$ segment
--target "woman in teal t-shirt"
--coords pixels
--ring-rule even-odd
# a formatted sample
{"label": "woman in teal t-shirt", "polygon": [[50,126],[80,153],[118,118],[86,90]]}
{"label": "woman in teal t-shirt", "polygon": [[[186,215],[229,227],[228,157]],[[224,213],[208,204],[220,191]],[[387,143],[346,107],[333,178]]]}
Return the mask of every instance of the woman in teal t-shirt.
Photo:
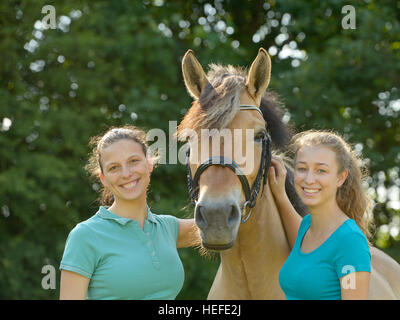
{"label": "woman in teal t-shirt", "polygon": [[371,258],[368,239],[369,235],[368,220],[369,199],[362,186],[363,174],[358,165],[361,161],[343,138],[331,132],[310,130],[296,135],[293,139],[292,149],[294,156],[294,183],[296,191],[309,210],[309,214],[301,219],[290,203],[284,189],[286,171],[283,161],[278,157],[273,158],[269,174],[269,179],[272,192],[277,202],[290,246],[292,250],[281,269],[279,276],[279,283],[287,299],[315,300],[326,299],[330,300],[347,299],[367,299],[368,295],[371,266]]}
{"label": "woman in teal t-shirt", "polygon": [[101,136],[94,137],[91,141],[94,148],[86,168],[94,177],[98,178],[103,186],[101,201],[102,205],[94,216],[78,224],[69,234],[60,266],[61,274],[60,299],[175,299],[182,287],[184,279],[184,270],[176,248],[197,245],[198,237],[193,219],[179,219],[173,216],[153,214],[147,205],[147,191],[150,181],[150,175],[153,169],[153,160],[148,152],[145,132],[133,126],[128,126],[121,128],[113,128]]}

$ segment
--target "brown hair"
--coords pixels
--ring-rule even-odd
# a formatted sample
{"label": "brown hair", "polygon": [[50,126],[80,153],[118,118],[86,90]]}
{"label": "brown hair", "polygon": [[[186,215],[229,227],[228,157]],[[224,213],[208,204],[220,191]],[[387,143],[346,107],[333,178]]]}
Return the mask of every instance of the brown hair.
{"label": "brown hair", "polygon": [[[123,127],[113,127],[103,134],[95,136],[91,138],[89,144],[92,148],[87,165],[85,167],[86,170],[90,175],[92,179],[99,180],[99,173],[103,173],[103,170],[101,160],[101,156],[103,149],[118,141],[125,139],[132,140],[140,144],[144,154],[147,158],[148,152],[148,147],[146,139],[146,133],[138,127],[127,125]],[[106,187],[102,186],[101,190],[101,194],[99,198],[100,205],[109,206],[113,203],[114,199],[113,195]]]}
{"label": "brown hair", "polygon": [[[241,92],[246,85],[248,71],[244,68],[230,65],[225,66],[217,64],[210,64],[207,78],[210,84],[205,87],[199,99],[193,102],[191,107],[184,117],[178,127],[177,136],[180,141],[185,141],[187,137],[188,129],[198,131],[203,128],[212,129],[214,128],[219,129],[226,128],[231,123],[239,109],[239,100]],[[266,90],[263,95],[262,103],[269,109],[279,111],[281,104],[276,94],[270,90]]]}
{"label": "brown hair", "polygon": [[316,146],[320,145],[328,147],[335,152],[339,169],[338,174],[348,169],[348,175],[344,183],[337,191],[336,200],[340,208],[347,216],[355,221],[365,235],[369,243],[372,236],[370,229],[374,226],[370,220],[371,200],[362,185],[368,174],[368,170],[365,166],[362,161],[361,155],[356,154],[350,144],[345,141],[339,134],[329,131],[310,130],[294,135],[290,149],[295,158],[299,149],[304,146]]}

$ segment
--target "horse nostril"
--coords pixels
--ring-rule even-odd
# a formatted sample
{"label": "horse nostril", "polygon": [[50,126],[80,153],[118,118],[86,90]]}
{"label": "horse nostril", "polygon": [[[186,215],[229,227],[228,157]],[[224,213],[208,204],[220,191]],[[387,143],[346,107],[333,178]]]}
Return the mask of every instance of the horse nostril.
{"label": "horse nostril", "polygon": [[204,215],[204,207],[197,205],[195,209],[195,222],[200,229],[203,229],[207,227],[207,223],[205,218]]}
{"label": "horse nostril", "polygon": [[239,210],[237,206],[233,205],[231,206],[231,210],[228,217],[228,226],[231,226],[237,222],[239,215]]}

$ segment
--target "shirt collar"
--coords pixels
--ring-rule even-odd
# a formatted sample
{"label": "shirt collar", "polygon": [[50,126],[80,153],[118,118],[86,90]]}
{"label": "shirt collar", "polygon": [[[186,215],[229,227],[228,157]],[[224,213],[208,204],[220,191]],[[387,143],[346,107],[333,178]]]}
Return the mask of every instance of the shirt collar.
{"label": "shirt collar", "polygon": [[149,222],[157,223],[157,219],[156,221],[155,216],[151,211],[150,209],[147,205],[147,220],[151,221]]}
{"label": "shirt collar", "polygon": [[[100,206],[98,213],[97,212],[98,216],[104,219],[113,220],[122,225],[126,225],[129,222],[134,221],[134,220],[127,218],[121,217],[115,214],[108,210],[108,207]],[[153,213],[151,212],[149,207],[147,205],[147,220],[151,222],[156,223],[157,222],[155,218]]]}

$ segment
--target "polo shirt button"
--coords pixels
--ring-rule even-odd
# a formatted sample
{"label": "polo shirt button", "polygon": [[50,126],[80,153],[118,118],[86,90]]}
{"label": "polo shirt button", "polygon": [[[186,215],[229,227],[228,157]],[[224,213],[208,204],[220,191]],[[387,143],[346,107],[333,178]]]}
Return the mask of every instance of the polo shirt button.
{"label": "polo shirt button", "polygon": [[151,253],[153,257],[154,255],[155,257],[155,251],[154,251]]}

